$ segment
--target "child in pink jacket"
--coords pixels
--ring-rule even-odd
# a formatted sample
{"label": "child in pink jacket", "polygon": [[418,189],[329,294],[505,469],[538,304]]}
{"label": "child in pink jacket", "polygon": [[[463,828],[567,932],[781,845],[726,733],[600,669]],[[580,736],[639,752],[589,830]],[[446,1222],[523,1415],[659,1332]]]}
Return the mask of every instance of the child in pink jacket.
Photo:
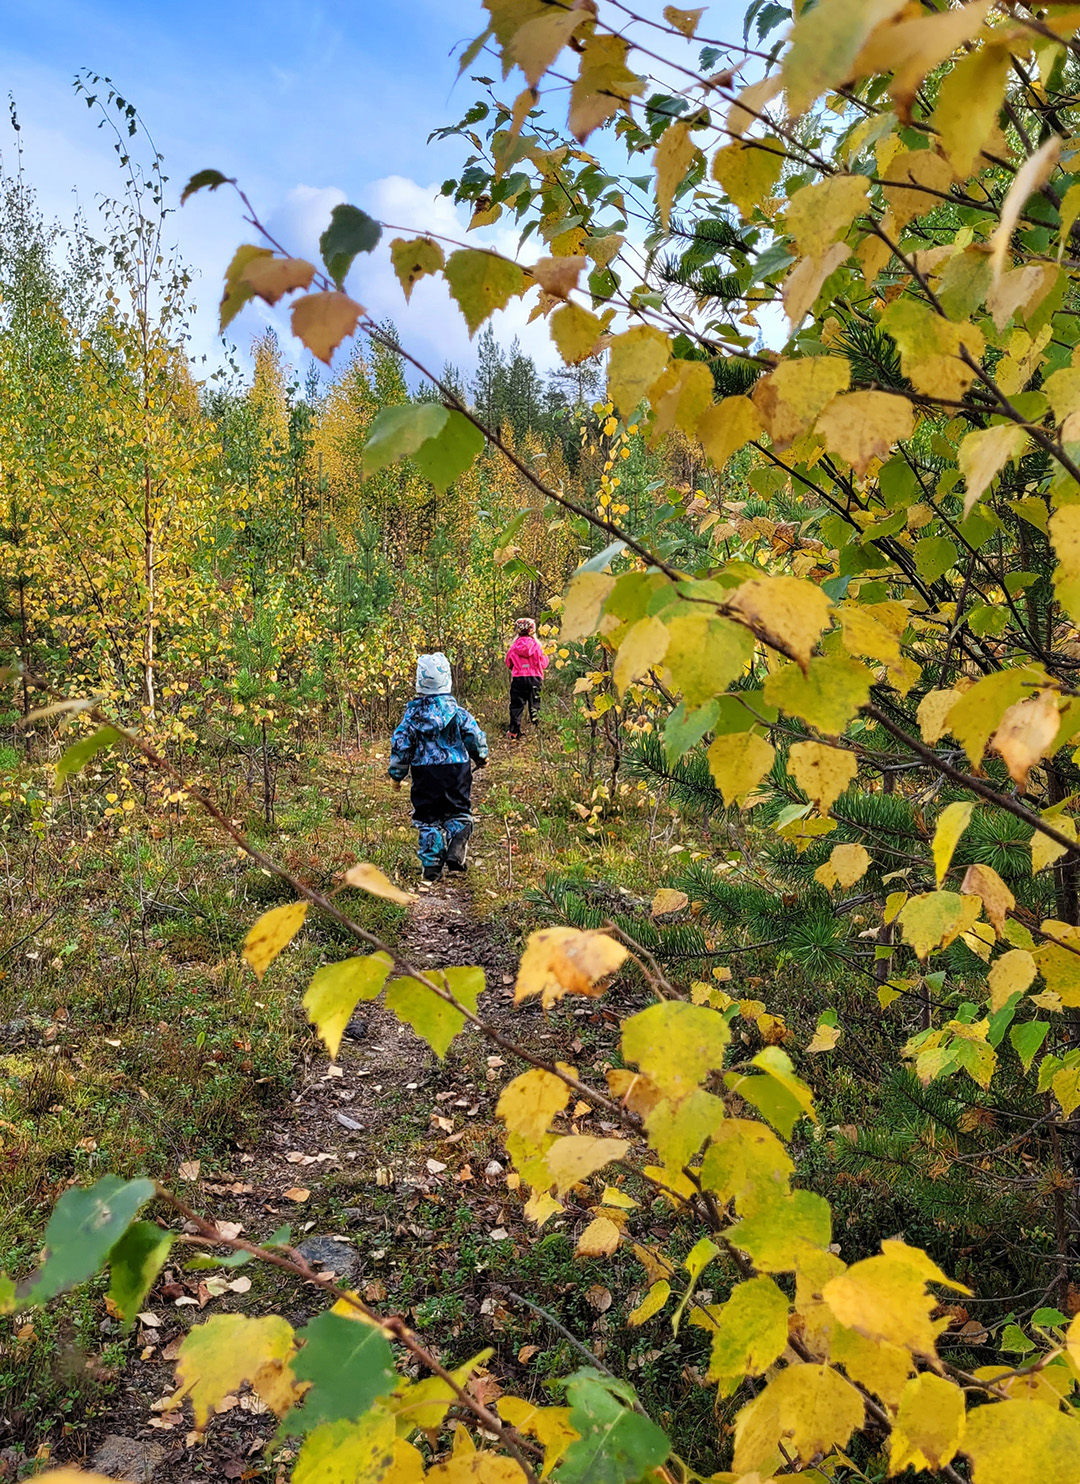
{"label": "child in pink jacket", "polygon": [[543,675],[549,661],[536,637],[536,625],[532,619],[522,618],[515,622],[516,635],[506,655],[506,663],[511,672],[508,735],[511,740],[520,740],[522,717],[527,704],[531,722],[535,725],[539,719],[539,704]]}

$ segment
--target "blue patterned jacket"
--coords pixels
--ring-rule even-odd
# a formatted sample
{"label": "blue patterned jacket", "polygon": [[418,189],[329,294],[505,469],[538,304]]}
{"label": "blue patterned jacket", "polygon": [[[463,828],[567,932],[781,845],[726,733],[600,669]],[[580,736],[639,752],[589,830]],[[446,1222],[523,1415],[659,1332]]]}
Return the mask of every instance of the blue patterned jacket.
{"label": "blue patterned jacket", "polygon": [[488,753],[487,739],[473,716],[449,694],[433,696],[416,696],[407,703],[401,722],[393,733],[388,773],[393,779],[403,780],[412,767],[486,760]]}

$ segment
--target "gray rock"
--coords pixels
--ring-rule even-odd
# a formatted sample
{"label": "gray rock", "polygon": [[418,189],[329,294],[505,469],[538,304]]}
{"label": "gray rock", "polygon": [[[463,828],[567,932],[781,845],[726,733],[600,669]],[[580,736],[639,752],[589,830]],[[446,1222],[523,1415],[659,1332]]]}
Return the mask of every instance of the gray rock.
{"label": "gray rock", "polygon": [[365,1126],[361,1123],[341,1112],[337,1112],[335,1116],[337,1123],[347,1130],[358,1132],[363,1131]]}
{"label": "gray rock", "polygon": [[152,1479],[167,1455],[165,1447],[155,1442],[135,1439],[120,1435],[109,1434],[104,1439],[92,1457],[91,1466],[97,1472],[119,1480],[127,1481],[131,1484],[145,1484]]}
{"label": "gray rock", "polygon": [[349,1280],[359,1267],[359,1257],[352,1244],[329,1237],[311,1236],[298,1243],[296,1249],[313,1267],[331,1271],[338,1279]]}

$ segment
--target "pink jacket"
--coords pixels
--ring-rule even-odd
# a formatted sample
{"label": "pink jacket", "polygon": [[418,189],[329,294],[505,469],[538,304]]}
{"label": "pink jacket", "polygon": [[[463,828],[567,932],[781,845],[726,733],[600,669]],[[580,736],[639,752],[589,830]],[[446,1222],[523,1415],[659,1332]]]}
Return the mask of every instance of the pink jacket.
{"label": "pink jacket", "polygon": [[519,635],[512,643],[506,656],[506,664],[510,669],[513,678],[526,677],[541,678],[549,662],[549,658],[536,638],[529,635]]}

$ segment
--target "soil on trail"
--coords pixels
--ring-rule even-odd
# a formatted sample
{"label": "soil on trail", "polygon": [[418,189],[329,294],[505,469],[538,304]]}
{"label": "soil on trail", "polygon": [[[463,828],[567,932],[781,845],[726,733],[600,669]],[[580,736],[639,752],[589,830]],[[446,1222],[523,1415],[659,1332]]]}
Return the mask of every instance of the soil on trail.
{"label": "soil on trail", "polygon": [[[196,1170],[184,1190],[193,1207],[221,1224],[234,1223],[252,1240],[263,1240],[284,1224],[310,1263],[387,1312],[409,1308],[441,1248],[450,1260],[457,1244],[449,1228],[465,1203],[477,1243],[506,1242],[523,1226],[519,1201],[509,1201],[495,1104],[504,1083],[515,1072],[477,1029],[467,1025],[442,1062],[414,1032],[377,1004],[359,1006],[362,1035],[344,1040],[336,1064],[313,1038],[287,1106],[274,1112],[256,1149],[238,1155],[234,1167],[205,1176]],[[224,1312],[281,1313],[298,1328],[327,1305],[318,1289],[258,1263],[214,1273],[186,1270],[184,1249],[180,1248],[147,1302],[151,1320],[140,1328],[141,1362],[127,1370],[125,1393],[109,1411],[109,1432],[86,1462],[111,1478],[185,1483],[210,1477],[288,1479],[288,1449],[270,1466],[262,1453],[277,1424],[256,1399],[243,1390],[212,1423],[203,1442],[189,1432],[190,1415],[160,1410],[174,1387],[175,1354],[189,1326]],[[403,956],[420,968],[471,964],[484,969],[486,983],[477,1008],[485,1019],[546,1054],[567,1054],[536,1006],[513,1008],[514,949],[474,916],[467,879],[449,877],[422,892],[410,911],[400,943]],[[468,1307],[477,1315],[490,1292],[480,1272]]]}

